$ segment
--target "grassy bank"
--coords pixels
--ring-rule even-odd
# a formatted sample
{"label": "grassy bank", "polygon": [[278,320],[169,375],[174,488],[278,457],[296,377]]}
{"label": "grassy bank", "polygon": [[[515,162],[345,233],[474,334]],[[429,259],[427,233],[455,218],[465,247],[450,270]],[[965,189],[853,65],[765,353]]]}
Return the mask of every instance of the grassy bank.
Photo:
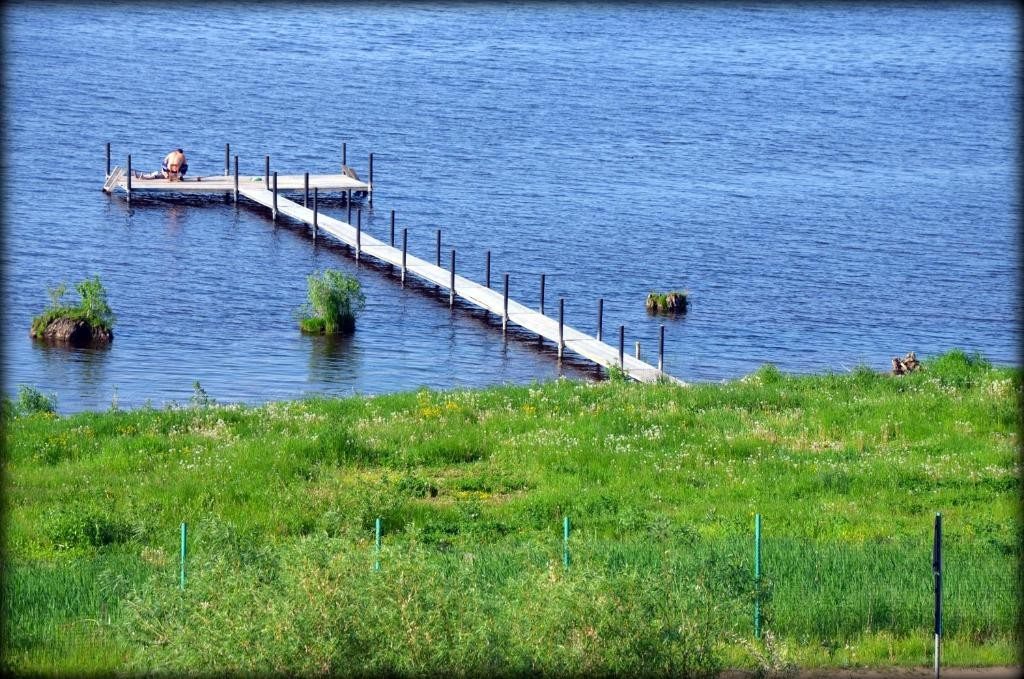
{"label": "grassy bank", "polygon": [[[768,366],[742,381],[685,388],[613,382],[582,384],[563,381],[531,386],[278,403],[261,407],[211,406],[73,415],[26,415],[7,420],[5,616],[8,667],[22,670],[257,671],[372,673],[693,673],[726,667],[761,668],[872,665],[928,665],[931,661],[931,526],[935,511],[944,515],[946,555],[945,662],[950,665],[1003,665],[1016,663],[1019,537],[1018,403],[1022,375],[955,352],[925,363],[925,371],[895,378],[863,370],[841,375],[791,377]],[[753,639],[753,514],[763,515],[763,640]],[[187,586],[179,590],[179,524],[190,525]],[[569,566],[563,565],[563,518],[570,517]],[[382,517],[382,549],[375,555],[374,524]]]}

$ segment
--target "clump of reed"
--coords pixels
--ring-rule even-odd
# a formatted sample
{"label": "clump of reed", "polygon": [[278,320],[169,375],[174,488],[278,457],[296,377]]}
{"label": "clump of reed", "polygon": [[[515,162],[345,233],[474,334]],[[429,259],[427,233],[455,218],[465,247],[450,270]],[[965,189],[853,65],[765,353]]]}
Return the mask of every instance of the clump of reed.
{"label": "clump of reed", "polygon": [[300,328],[305,332],[319,334],[352,333],[355,328],[356,315],[365,308],[365,298],[357,279],[340,271],[328,269],[317,275],[311,275],[307,278],[308,284],[308,299],[298,310]]}
{"label": "clump of reed", "polygon": [[651,313],[666,313],[677,314],[686,312],[688,304],[688,291],[684,290],[682,291],[672,291],[663,293],[651,292],[648,295],[646,301],[646,309]]}

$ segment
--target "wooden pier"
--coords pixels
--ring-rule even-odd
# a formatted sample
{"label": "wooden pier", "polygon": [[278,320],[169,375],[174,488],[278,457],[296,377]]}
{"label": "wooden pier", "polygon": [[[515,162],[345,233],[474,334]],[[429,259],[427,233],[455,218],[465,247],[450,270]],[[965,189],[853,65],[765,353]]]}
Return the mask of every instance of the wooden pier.
{"label": "wooden pier", "polygon": [[[311,227],[315,238],[322,231],[353,249],[356,260],[368,259],[399,269],[403,284],[409,274],[449,292],[449,305],[454,305],[455,298],[501,317],[503,332],[511,322],[556,344],[559,358],[568,350],[607,369],[621,369],[629,378],[648,383],[667,381],[678,384],[685,383],[663,371],[661,358],[657,367],[624,352],[623,326],[619,326],[618,349],[605,343],[601,338],[584,333],[564,323],[563,303],[559,303],[559,318],[553,318],[509,298],[507,273],[501,292],[455,273],[455,250],[451,251],[450,269],[445,269],[408,253],[407,230],[403,230],[400,249],[362,232],[360,220],[354,225],[318,212],[317,199],[319,191],[365,192],[372,197],[372,168],[370,182],[362,182],[346,174],[328,175],[238,176],[236,156],[234,175],[210,176],[181,181],[133,178],[130,187],[125,172],[118,166],[109,172],[103,190],[109,193],[120,190],[128,196],[137,191],[188,193],[233,193],[236,199],[243,197],[270,209],[275,220],[282,215]],[[305,207],[280,195],[282,190],[301,191],[308,190],[313,197],[312,207]],[[664,326],[662,326],[662,345],[659,349],[659,356],[663,355]]]}

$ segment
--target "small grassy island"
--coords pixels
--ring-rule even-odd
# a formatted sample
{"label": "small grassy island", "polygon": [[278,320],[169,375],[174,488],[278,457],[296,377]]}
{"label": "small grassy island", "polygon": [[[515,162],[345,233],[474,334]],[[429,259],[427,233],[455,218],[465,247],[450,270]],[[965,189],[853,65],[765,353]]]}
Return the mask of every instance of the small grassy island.
{"label": "small grassy island", "polygon": [[[943,670],[957,666],[1003,666],[1017,663],[1020,604],[1016,573],[1021,554],[1019,432],[1020,370],[992,367],[979,357],[951,351],[900,377],[861,369],[842,374],[791,377],[768,365],[741,380],[689,386],[559,380],[543,384],[273,403],[260,406],[220,405],[205,397],[182,406],[60,416],[29,392],[15,414],[6,408],[5,670],[24,673],[444,675],[499,676],[690,676],[734,667],[766,675],[801,668],[931,666],[932,641],[932,522],[943,513],[945,576]],[[762,581],[753,582],[754,514],[762,515]],[[181,573],[181,522],[187,522],[186,573]],[[760,604],[763,638],[754,637],[754,603]]]}
{"label": "small grassy island", "polygon": [[113,326],[116,319],[108,304],[106,291],[98,276],[76,283],[75,288],[80,298],[78,304],[68,304],[63,300],[68,287],[63,282],[54,287],[48,289],[50,304],[42,313],[34,318],[31,325],[30,334],[33,338],[52,342],[69,344],[73,346],[83,346],[109,343],[113,338]]}
{"label": "small grassy island", "polygon": [[659,314],[679,314],[687,312],[688,302],[688,291],[672,291],[665,293],[650,292],[646,299],[646,308],[650,313]]}
{"label": "small grassy island", "polygon": [[318,334],[329,334],[350,333],[354,331],[357,314],[365,308],[365,298],[357,279],[340,271],[327,269],[319,275],[311,275],[307,278],[308,286],[308,299],[297,312],[300,326],[303,332]]}

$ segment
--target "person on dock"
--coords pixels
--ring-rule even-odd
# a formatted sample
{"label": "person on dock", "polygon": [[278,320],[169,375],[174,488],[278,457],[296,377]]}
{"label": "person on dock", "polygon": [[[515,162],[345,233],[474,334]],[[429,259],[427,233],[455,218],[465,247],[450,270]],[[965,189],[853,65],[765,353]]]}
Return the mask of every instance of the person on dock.
{"label": "person on dock", "polygon": [[176,181],[182,179],[186,173],[188,168],[187,160],[182,148],[177,148],[166,155],[163,161],[161,170],[143,175],[142,178],[148,179],[165,178],[172,181]]}

